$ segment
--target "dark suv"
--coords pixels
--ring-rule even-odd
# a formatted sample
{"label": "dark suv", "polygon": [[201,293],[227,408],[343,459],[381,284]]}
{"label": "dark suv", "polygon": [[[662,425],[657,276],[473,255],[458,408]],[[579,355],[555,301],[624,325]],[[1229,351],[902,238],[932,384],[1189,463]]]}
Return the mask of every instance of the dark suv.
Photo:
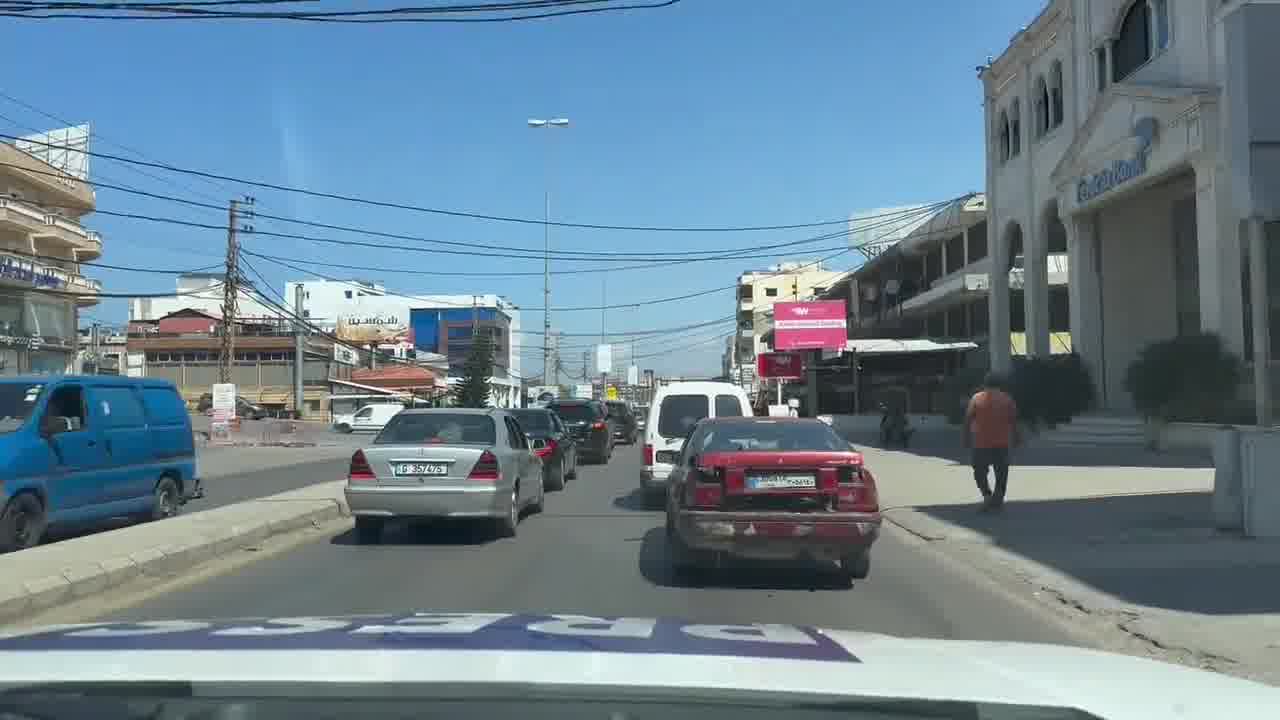
{"label": "dark suv", "polygon": [[576,440],[580,455],[594,462],[605,463],[610,459],[614,445],[613,430],[614,424],[604,404],[597,400],[558,400],[548,404],[547,408],[559,416]]}
{"label": "dark suv", "polygon": [[636,442],[638,431],[638,424],[636,416],[629,405],[622,401],[606,401],[607,411],[615,423],[613,436],[624,444],[630,445]]}

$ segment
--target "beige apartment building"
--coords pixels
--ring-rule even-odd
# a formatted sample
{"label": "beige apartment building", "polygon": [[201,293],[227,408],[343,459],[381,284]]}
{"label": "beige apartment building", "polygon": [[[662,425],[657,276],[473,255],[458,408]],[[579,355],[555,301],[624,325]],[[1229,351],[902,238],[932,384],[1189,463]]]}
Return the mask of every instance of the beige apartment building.
{"label": "beige apartment building", "polygon": [[98,233],[86,229],[78,220],[95,209],[95,192],[85,181],[9,143],[0,143],[0,374],[56,374],[76,371],[77,327],[77,308],[97,305],[101,284],[82,275],[79,263],[98,259],[102,253],[102,241]]}
{"label": "beige apartment building", "polygon": [[753,386],[756,357],[761,350],[762,339],[773,327],[773,306],[775,302],[802,301],[821,294],[845,273],[825,269],[819,261],[788,261],[763,270],[747,272],[739,276],[737,296],[737,332],[733,339],[733,363],[729,374],[734,381],[749,387]]}

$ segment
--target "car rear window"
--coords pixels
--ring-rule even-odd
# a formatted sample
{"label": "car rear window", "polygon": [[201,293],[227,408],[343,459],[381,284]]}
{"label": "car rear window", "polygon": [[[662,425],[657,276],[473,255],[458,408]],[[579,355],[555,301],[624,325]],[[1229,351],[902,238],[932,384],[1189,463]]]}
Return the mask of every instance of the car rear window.
{"label": "car rear window", "polygon": [[492,418],[487,415],[455,413],[405,413],[401,412],[391,418],[375,440],[375,444],[471,444],[492,445],[496,443],[496,428]]}
{"label": "car rear window", "polygon": [[548,408],[560,415],[560,417],[569,422],[588,422],[597,419],[597,410],[590,405],[583,403],[576,403],[574,404],[552,405]]}
{"label": "car rear window", "polygon": [[659,435],[666,438],[684,438],[697,422],[708,417],[710,408],[709,398],[704,395],[670,395],[664,398],[660,406],[657,429]]}
{"label": "car rear window", "polygon": [[740,417],[744,416],[742,405],[738,397],[733,395],[716,395],[715,402],[715,417]]}
{"label": "car rear window", "polygon": [[714,422],[706,425],[700,452],[763,451],[796,452],[843,452],[851,449],[849,443],[825,423],[762,419],[748,421]]}
{"label": "car rear window", "polygon": [[533,431],[548,431],[553,429],[553,419],[550,412],[538,410],[531,410],[521,411],[517,410],[512,413],[521,426],[526,432]]}

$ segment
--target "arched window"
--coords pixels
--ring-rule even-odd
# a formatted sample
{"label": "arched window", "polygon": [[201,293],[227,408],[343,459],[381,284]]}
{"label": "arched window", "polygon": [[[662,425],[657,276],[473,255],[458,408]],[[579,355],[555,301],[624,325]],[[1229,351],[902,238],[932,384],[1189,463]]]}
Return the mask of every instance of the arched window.
{"label": "arched window", "polygon": [[1010,149],[1009,153],[1010,157],[1015,157],[1020,154],[1022,133],[1020,99],[1014,99],[1011,105],[1009,116],[1010,140]]}
{"label": "arched window", "polygon": [[1116,82],[1122,81],[1147,62],[1157,53],[1168,47],[1170,40],[1169,0],[1138,0],[1130,6],[1121,23],[1114,43],[1112,61],[1113,73],[1112,79]]}
{"label": "arched window", "polygon": [[998,146],[999,158],[1002,163],[1008,161],[1011,155],[1010,148],[1010,124],[1007,112],[1001,111],[999,116],[997,134],[998,132]]}
{"label": "arched window", "polygon": [[1048,83],[1050,127],[1059,127],[1064,121],[1064,94],[1062,62],[1056,59],[1052,64]]}
{"label": "arched window", "polygon": [[1049,91],[1044,77],[1040,76],[1036,81],[1034,95],[1034,113],[1035,133],[1036,137],[1042,137],[1047,133],[1051,126]]}

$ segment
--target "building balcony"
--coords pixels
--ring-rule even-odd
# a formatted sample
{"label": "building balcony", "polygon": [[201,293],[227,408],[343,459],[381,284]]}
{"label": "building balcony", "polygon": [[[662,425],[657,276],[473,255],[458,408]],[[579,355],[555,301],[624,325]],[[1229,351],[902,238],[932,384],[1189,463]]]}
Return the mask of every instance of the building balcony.
{"label": "building balcony", "polygon": [[8,198],[0,200],[0,227],[30,235],[41,254],[58,255],[57,251],[44,252],[42,248],[76,251],[78,260],[89,261],[102,256],[102,241],[99,233],[88,230],[75,220],[47,212],[38,206],[24,201]]}
{"label": "building balcony", "polygon": [[98,295],[102,289],[100,281],[20,255],[0,252],[0,282],[30,288],[55,290],[76,294],[76,304],[82,307],[96,305],[99,301]]}
{"label": "building balcony", "polygon": [[739,307],[738,305],[739,312],[753,313],[755,309],[755,304],[753,299],[748,298],[746,299],[739,299]]}

